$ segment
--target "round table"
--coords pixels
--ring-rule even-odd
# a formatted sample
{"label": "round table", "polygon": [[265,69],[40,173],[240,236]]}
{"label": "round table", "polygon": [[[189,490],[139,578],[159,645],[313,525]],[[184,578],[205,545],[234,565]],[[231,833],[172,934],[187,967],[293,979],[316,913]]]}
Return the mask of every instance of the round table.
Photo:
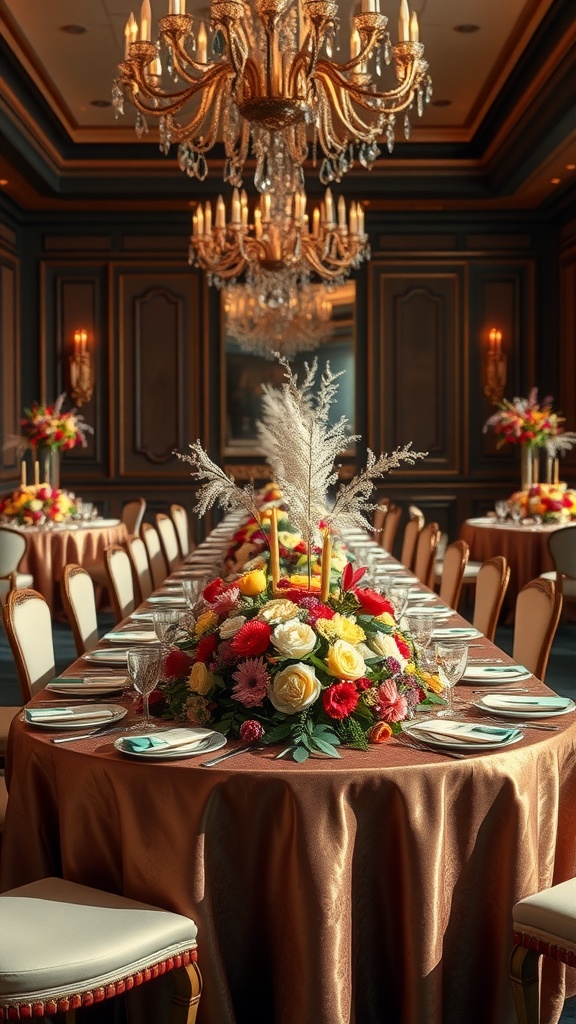
{"label": "round table", "polygon": [[[576,874],[572,811],[576,800],[575,715],[555,719],[559,732],[527,731],[522,742],[510,749],[458,760],[405,748],[394,740],[365,752],[343,750],[341,761],[311,760],[302,765],[275,759],[276,749],[252,750],[212,768],[200,767],[201,758],[159,763],[142,762],[119,754],[107,735],[57,747],[48,732],[16,721],[11,731],[8,767],[10,794],[2,854],[2,888],[6,889],[52,873],[191,915],[199,926],[199,961],[204,981],[198,1024],[383,1024],[457,1024],[473,1019],[488,1024],[515,1024],[508,970],[512,938],[512,906],[519,898]],[[557,1022],[564,997],[564,967],[545,957],[541,1022]]]}
{"label": "round table", "polygon": [[60,609],[59,583],[64,567],[71,563],[83,565],[100,560],[105,547],[126,542],[128,538],[126,526],[119,519],[103,519],[83,523],[46,527],[27,527],[21,531],[28,541],[27,551],[20,565],[20,571],[32,574],[34,581],[34,588],[44,596],[53,613]]}
{"label": "round table", "polygon": [[483,517],[466,520],[461,529],[460,538],[468,543],[470,550],[470,560],[483,562],[498,555],[506,557],[510,570],[510,581],[503,606],[502,617],[505,622],[513,622],[516,597],[524,585],[537,577],[543,572],[555,569],[548,551],[548,539],[551,533],[570,524],[532,525],[524,526],[508,521],[501,523],[490,517]]}

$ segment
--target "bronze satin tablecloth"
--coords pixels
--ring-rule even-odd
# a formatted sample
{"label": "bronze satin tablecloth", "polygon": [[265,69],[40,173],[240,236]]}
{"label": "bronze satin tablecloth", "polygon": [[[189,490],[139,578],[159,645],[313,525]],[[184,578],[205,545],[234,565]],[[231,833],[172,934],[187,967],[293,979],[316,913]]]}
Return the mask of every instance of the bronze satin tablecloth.
{"label": "bronze satin tablecloth", "polygon": [[[513,904],[521,897],[576,874],[576,848],[573,825],[576,802],[576,724],[572,714],[555,720],[560,732],[527,731],[522,743],[508,750],[456,760],[406,749],[393,740],[366,753],[344,750],[341,761],[312,760],[302,765],[274,760],[275,750],[250,751],[211,769],[198,766],[202,758],[147,764],[118,754],[106,736],[60,746],[50,743],[51,732],[31,729],[19,720],[13,725],[9,758],[10,794],[2,857],[2,889],[53,873],[192,915],[199,927],[199,962],[205,979],[198,1024],[465,1024],[515,1024],[508,972]],[[545,960],[541,1024],[557,1022],[564,995],[564,966]]]}
{"label": "bronze satin tablecloth", "polygon": [[98,526],[97,522],[90,526],[75,526],[71,528],[31,528],[23,531],[28,543],[28,548],[20,567],[21,572],[31,573],[34,578],[34,588],[44,596],[53,612],[60,608],[59,582],[66,564],[75,563],[82,565],[99,560],[105,547],[111,544],[121,544],[126,542],[128,536],[126,527],[119,519],[114,525]]}

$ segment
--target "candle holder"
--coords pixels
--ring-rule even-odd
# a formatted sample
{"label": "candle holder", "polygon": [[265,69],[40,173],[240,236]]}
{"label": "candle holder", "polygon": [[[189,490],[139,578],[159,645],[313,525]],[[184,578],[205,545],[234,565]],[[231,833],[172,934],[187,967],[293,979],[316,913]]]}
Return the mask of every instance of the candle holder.
{"label": "candle holder", "polygon": [[90,401],[92,397],[95,380],[94,366],[91,354],[87,347],[88,336],[86,330],[81,329],[74,332],[74,348],[73,353],[70,357],[70,393],[76,405],[79,406]]}

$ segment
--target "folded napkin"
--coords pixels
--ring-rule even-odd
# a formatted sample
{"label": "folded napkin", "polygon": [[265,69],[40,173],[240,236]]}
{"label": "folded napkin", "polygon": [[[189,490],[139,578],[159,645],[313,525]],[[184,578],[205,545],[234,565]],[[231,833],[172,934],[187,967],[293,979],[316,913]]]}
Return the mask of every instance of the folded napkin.
{"label": "folded napkin", "polygon": [[138,736],[122,736],[121,741],[122,748],[131,752],[140,753],[159,751],[166,751],[186,747],[192,750],[204,742],[211,731],[204,729],[181,729],[177,728],[154,734],[154,733]]}
{"label": "folded napkin", "polygon": [[60,688],[71,687],[75,689],[80,689],[84,687],[94,690],[101,688],[108,691],[111,687],[122,688],[132,685],[127,677],[116,676],[91,676],[87,675],[81,678],[70,677],[56,678],[49,681],[47,688],[55,687]]}
{"label": "folded napkin", "polygon": [[123,642],[132,641],[135,643],[144,643],[158,639],[154,630],[142,630],[122,630],[110,632],[104,635],[103,639],[112,642]]}
{"label": "folded napkin", "polygon": [[518,729],[449,720],[442,720],[438,719],[427,723],[423,723],[417,727],[412,727],[409,732],[416,737],[424,739],[451,740],[457,742],[474,744],[497,743],[504,743],[521,734]]}
{"label": "folded napkin", "polygon": [[109,709],[59,707],[55,708],[49,708],[33,707],[25,709],[25,720],[32,723],[41,722],[80,722],[86,720],[92,722],[98,720],[104,720],[112,718],[115,713]]}
{"label": "folded napkin", "polygon": [[481,664],[476,664],[469,662],[463,676],[463,680],[482,680],[495,682],[501,680],[512,680],[516,678],[523,678],[531,674],[526,667],[519,665],[501,665],[495,664],[491,665]]}
{"label": "folded napkin", "polygon": [[557,696],[541,696],[525,694],[520,695],[504,694],[492,694],[482,698],[482,706],[494,710],[507,710],[520,712],[524,714],[536,713],[540,711],[548,712],[565,710],[572,704],[570,699]]}

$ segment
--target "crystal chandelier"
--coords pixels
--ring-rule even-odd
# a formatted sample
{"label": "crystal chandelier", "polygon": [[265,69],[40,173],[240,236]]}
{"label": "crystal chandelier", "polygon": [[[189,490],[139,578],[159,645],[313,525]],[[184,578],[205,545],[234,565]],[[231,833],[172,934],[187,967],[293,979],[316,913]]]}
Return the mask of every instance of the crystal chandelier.
{"label": "crystal chandelier", "polygon": [[289,360],[299,353],[316,349],[332,335],[332,303],[326,287],[320,285],[302,284],[286,275],[279,276],[264,272],[253,277],[245,284],[228,284],[223,291],[225,342],[239,345],[244,350],[271,360],[277,352]]}
{"label": "crystal chandelier", "polygon": [[347,211],[345,198],[341,196],[336,207],[330,189],[326,189],[324,200],[313,210],[311,223],[306,208],[306,196],[302,190],[287,195],[277,188],[270,194],[262,195],[253,211],[253,219],[251,223],[247,195],[234,188],[229,221],[221,195],[217,201],[214,217],[211,203],[199,204],[194,214],[189,250],[189,263],[208,272],[210,281],[220,285],[249,271],[279,275],[286,272],[295,283],[306,284],[313,272],[326,282],[339,283],[371,253],[364,228],[364,212],[360,204],[353,201]]}
{"label": "crystal chandelier", "polygon": [[[404,135],[410,136],[409,111],[415,106],[419,117],[432,92],[415,12],[410,15],[407,0],[401,0],[397,42],[392,46],[387,29],[387,17],[379,12],[379,0],[362,0],[362,12],[354,15],[348,60],[335,61],[332,54],[338,47],[338,3],[325,0],[211,0],[209,29],[185,12],[185,0],[169,0],[169,12],[159,19],[158,40],[152,42],[150,2],[143,0],[140,29],[131,14],[125,30],[125,54],[112,90],[116,115],[122,113],[125,97],[137,108],[136,130],[139,137],[147,130],[146,115],[159,119],[160,149],[167,154],[172,143],[179,144],[179,163],[184,172],[203,181],[208,172],[205,154],[223,139],[226,157],[223,179],[241,188],[242,171],[251,147],[256,157],[256,187],[265,192],[274,137],[300,169],[311,148],[314,161],[318,145],[325,155],[320,168],[321,182],[339,181],[357,155],[363,166],[370,166],[380,153],[376,142],[384,136],[389,150],[393,148],[396,115],[404,114]],[[393,63],[395,75],[385,89],[385,65]]]}

